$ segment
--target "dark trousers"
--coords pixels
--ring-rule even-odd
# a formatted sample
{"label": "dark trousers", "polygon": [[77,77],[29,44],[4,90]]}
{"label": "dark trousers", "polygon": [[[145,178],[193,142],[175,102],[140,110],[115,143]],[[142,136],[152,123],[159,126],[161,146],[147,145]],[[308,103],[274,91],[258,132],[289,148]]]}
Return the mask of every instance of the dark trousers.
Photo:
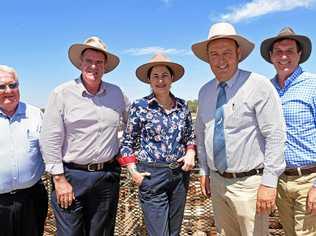
{"label": "dark trousers", "polygon": [[102,236],[110,236],[114,235],[115,220],[119,195],[119,182],[121,170],[116,161],[107,166],[105,170],[92,172],[81,170],[68,168],[64,165],[65,176],[72,186],[73,187],[76,200],[73,203],[68,209],[63,209],[57,204],[56,193],[54,190],[52,193],[52,205],[55,216],[58,236]]}
{"label": "dark trousers", "polygon": [[12,193],[0,194],[0,236],[38,236],[43,235],[45,219],[46,219],[48,206],[48,197],[47,192],[41,180],[39,182],[30,188],[16,191],[16,193]]}
{"label": "dark trousers", "polygon": [[189,172],[182,171],[181,168],[175,169],[150,167],[145,164],[138,164],[137,168],[141,172],[147,172],[151,173],[151,177],[145,177],[144,180],[139,189],[139,197],[141,206],[144,214],[144,218],[147,230],[149,236],[177,236],[180,234],[184,211],[185,204],[189,181]]}

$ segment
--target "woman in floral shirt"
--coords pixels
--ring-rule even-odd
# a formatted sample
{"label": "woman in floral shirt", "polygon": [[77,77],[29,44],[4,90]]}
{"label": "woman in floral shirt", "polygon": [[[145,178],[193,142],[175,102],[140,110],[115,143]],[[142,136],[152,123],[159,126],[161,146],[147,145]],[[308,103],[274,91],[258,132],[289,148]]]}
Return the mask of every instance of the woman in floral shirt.
{"label": "woman in floral shirt", "polygon": [[195,147],[195,137],[193,132],[191,115],[184,100],[177,98],[170,92],[171,84],[182,77],[184,73],[184,69],[181,65],[171,62],[164,54],[156,54],[150,62],[140,66],[136,71],[137,77],[143,82],[150,84],[152,91],[150,95],[135,101],[130,107],[128,123],[123,136],[121,151],[120,164],[127,167],[131,175],[133,180],[139,187],[139,196],[141,205],[144,215],[146,227],[149,235],[160,236],[179,236],[183,217],[185,202],[189,181],[189,172],[194,167]]}

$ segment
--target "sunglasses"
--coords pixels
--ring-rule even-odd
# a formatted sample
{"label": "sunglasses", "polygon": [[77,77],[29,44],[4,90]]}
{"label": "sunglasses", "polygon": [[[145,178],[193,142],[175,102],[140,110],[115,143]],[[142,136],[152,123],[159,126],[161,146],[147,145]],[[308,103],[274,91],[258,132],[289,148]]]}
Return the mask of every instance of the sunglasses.
{"label": "sunglasses", "polygon": [[0,84],[0,92],[3,92],[7,90],[5,89],[14,89],[18,88],[19,83],[17,82],[12,82],[14,83],[4,84]]}

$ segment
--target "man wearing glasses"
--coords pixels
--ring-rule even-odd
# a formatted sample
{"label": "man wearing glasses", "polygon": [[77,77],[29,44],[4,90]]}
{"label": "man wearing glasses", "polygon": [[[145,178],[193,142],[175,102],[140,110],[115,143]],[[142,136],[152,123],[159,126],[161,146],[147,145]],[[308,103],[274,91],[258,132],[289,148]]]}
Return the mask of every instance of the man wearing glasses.
{"label": "man wearing glasses", "polygon": [[22,235],[31,235],[38,236],[43,234],[44,224],[47,214],[47,193],[41,179],[44,169],[44,165],[40,151],[38,139],[41,128],[42,116],[40,109],[20,101],[19,83],[17,75],[14,69],[4,65],[0,65],[0,142],[1,146],[0,153],[0,158],[1,162],[0,169],[0,221],[1,235],[19,236]]}

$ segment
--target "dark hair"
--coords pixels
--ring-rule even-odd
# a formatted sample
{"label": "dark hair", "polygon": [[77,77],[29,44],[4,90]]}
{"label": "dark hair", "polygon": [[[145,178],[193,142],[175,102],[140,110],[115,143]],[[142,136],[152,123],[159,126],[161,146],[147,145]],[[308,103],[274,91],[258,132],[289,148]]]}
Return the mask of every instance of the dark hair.
{"label": "dark hair", "polygon": [[103,53],[103,54],[105,58],[105,63],[107,60],[107,56],[103,51],[92,48],[87,48],[85,49],[81,52],[80,57],[82,60],[82,57],[87,50],[91,50],[96,52],[100,52]]}
{"label": "dark hair", "polygon": [[[165,66],[169,72],[172,77],[174,74],[172,70],[168,65],[163,65],[162,63],[162,66]],[[154,66],[153,66],[149,68],[147,74],[147,76],[148,80],[149,80],[153,67],[156,67]]]}
{"label": "dark hair", "polygon": [[271,46],[269,50],[269,52],[272,52],[273,50],[274,44],[279,42],[283,40],[294,40],[296,44],[297,50],[297,52],[301,52],[302,51],[302,47],[300,43],[296,40],[291,38],[283,38],[279,39],[275,41],[271,44]]}

